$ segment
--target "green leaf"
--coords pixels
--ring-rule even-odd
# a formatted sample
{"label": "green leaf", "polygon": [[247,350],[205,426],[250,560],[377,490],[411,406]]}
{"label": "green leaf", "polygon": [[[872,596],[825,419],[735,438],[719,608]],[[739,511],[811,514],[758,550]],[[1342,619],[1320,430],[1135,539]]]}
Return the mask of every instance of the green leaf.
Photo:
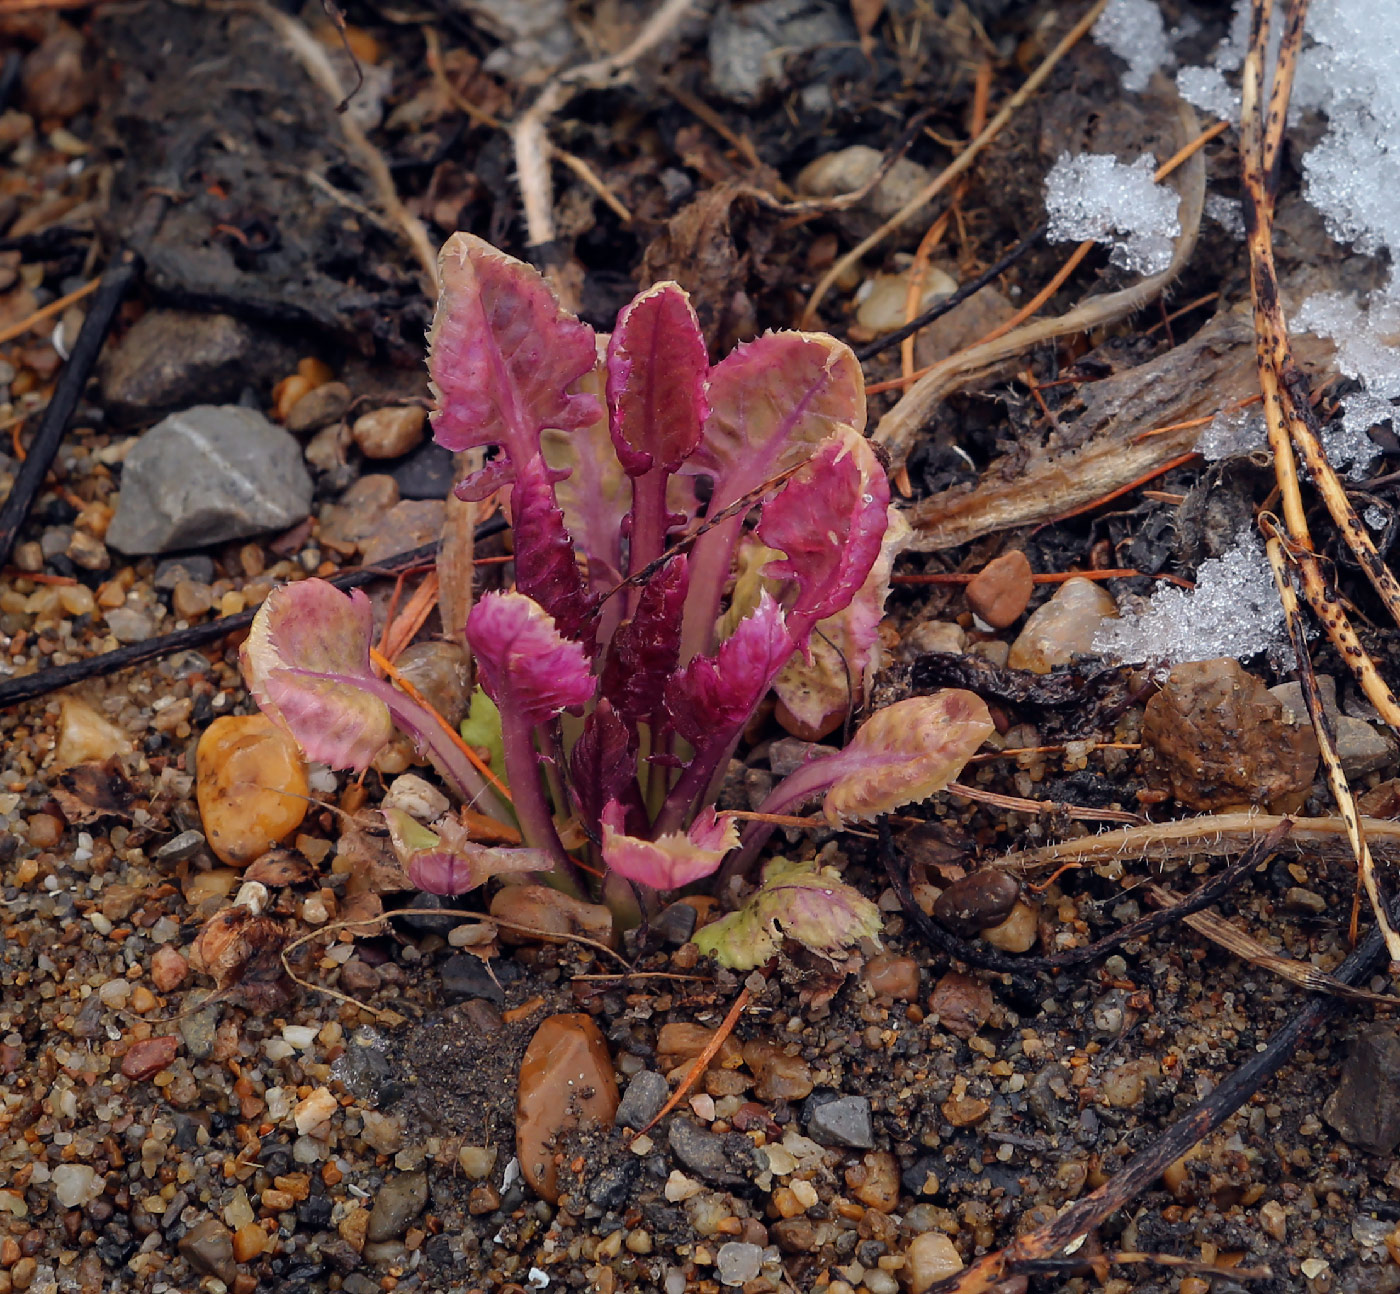
{"label": "green leaf", "polygon": [[509,785],[506,773],[500,714],[495,704],[478,684],[472,693],[467,717],[460,724],[460,735],[467,744],[479,750],[488,752],[490,768],[503,784]]}
{"label": "green leaf", "polygon": [[766,866],[762,884],[740,909],[707,925],[693,938],[702,953],[714,956],[722,965],[735,970],[752,970],[775,955],[784,937],[791,938],[820,955],[829,956],[866,938],[878,940],[882,920],[876,906],[843,881],[835,867],[818,867],[817,861],[796,862],[777,857]]}

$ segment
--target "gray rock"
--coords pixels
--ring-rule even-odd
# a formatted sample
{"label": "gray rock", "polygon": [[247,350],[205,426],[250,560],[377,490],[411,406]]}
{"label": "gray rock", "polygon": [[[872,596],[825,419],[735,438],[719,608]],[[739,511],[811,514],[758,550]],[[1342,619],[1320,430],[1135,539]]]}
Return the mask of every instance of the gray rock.
{"label": "gray rock", "polygon": [[366,1229],[366,1240],[376,1243],[398,1238],[425,1207],[428,1196],[428,1180],[425,1172],[420,1171],[400,1174],[386,1181],[376,1196]]}
{"label": "gray rock", "polygon": [[762,1265],[763,1249],[754,1243],[728,1242],[720,1246],[717,1255],[717,1271],[720,1282],[727,1286],[741,1286],[758,1276]]}
{"label": "gray rock", "polygon": [[1390,1155],[1400,1143],[1400,1028],[1390,1024],[1371,1024],[1360,1029],[1342,1070],[1339,1085],[1323,1106],[1323,1117],[1346,1141],[1373,1155]]}
{"label": "gray rock", "polygon": [[288,412],[285,421],[287,430],[297,434],[308,434],[340,421],[350,406],[353,396],[346,384],[332,381],[314,388],[294,404]]}
{"label": "gray rock", "polygon": [[806,1130],[811,1139],[825,1145],[836,1145],[862,1149],[873,1149],[874,1145],[870,1102],[866,1097],[844,1096],[819,1102],[809,1099],[806,1108]]}
{"label": "gray rock", "polygon": [[770,746],[768,760],[770,770],[775,777],[785,777],[807,762],[836,753],[836,747],[809,742],[793,737],[785,737],[773,741]]}
{"label": "gray rock", "polygon": [[158,564],[153,579],[153,584],[158,589],[169,591],[182,581],[188,581],[207,584],[212,583],[214,578],[214,564],[211,557],[201,554],[188,554],[177,557],[165,559]]}
{"label": "gray rock", "polygon": [[724,3],[710,28],[708,48],[711,80],[717,92],[736,102],[750,104],[759,101],[783,79],[785,61],[826,45],[835,45],[852,40],[855,34],[849,22],[836,7],[813,0],[762,0],[742,6]]}
{"label": "gray rock", "polygon": [[179,1252],[196,1271],[216,1277],[226,1285],[231,1285],[238,1273],[233,1253],[232,1234],[217,1218],[209,1217],[199,1223],[182,1237],[178,1245]]}
{"label": "gray rock", "polygon": [[618,1107],[615,1119],[615,1126],[638,1130],[646,1126],[661,1110],[670,1094],[669,1086],[664,1076],[654,1071],[644,1070],[639,1072],[632,1078]]}
{"label": "gray rock", "polygon": [[106,612],[105,617],[109,631],[121,643],[141,643],[154,635],[154,622],[151,615],[133,608],[119,607]]}
{"label": "gray rock", "polygon": [[313,488],[295,439],[255,411],[239,407],[202,405],[170,416],[142,436],[124,463],[119,504],[106,537],[108,545],[128,554],[145,554],[224,541],[291,526],[309,514]]}
{"label": "gray rock", "polygon": [[232,316],[167,310],[147,311],[116,347],[108,348],[99,370],[107,418],[121,426],[137,425],[199,401],[215,402],[232,401],[249,385],[264,391],[296,362],[288,347]]}
{"label": "gray rock", "polygon": [[505,992],[486,963],[473,954],[463,953],[451,956],[442,966],[441,971],[444,998],[451,1004],[474,998],[484,999],[498,1006],[505,1003]]}
{"label": "gray rock", "polygon": [[197,1009],[199,1002],[210,996],[206,990],[198,989],[189,994],[177,1025],[187,1050],[195,1060],[208,1059],[215,1045],[220,1005],[217,1001],[202,1009]]}
{"label": "gray rock", "polygon": [[[1339,758],[1345,773],[1352,778],[1393,765],[1397,756],[1396,746],[1392,738],[1363,719],[1343,713],[1339,708],[1335,678],[1319,674],[1317,682],[1325,713],[1332,723]],[[1289,682],[1269,689],[1270,693],[1282,703],[1286,711],[1293,713],[1300,722],[1308,722],[1308,712],[1299,682]]]}
{"label": "gray rock", "polygon": [[668,1142],[671,1152],[684,1168],[712,1185],[734,1190],[749,1185],[744,1171],[754,1168],[752,1143],[740,1133],[728,1138],[723,1138],[707,1130],[690,1117],[674,1117],[668,1131]]}
{"label": "gray rock", "polygon": [[391,1108],[403,1095],[403,1085],[395,1076],[393,1066],[384,1052],[382,1041],[377,1035],[369,1031],[357,1030],[341,1056],[333,1064],[332,1073],[352,1094],[381,1111]]}
{"label": "gray rock", "polygon": [[152,856],[157,862],[175,863],[188,859],[200,850],[205,843],[205,837],[200,830],[190,829],[181,832],[155,850]]}
{"label": "gray rock", "polygon": [[458,474],[454,467],[452,453],[435,442],[428,441],[399,461],[393,468],[392,475],[398,486],[401,497],[405,499],[443,499],[456,483]]}
{"label": "gray rock", "polygon": [[698,919],[697,909],[691,904],[676,902],[663,909],[652,924],[655,931],[668,945],[679,946],[688,942],[695,930]]}

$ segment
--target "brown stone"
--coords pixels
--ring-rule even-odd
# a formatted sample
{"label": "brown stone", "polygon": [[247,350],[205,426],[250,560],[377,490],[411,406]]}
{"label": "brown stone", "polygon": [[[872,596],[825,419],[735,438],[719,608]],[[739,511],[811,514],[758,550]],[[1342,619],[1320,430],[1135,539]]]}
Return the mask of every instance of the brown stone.
{"label": "brown stone", "polygon": [[984,868],[972,872],[949,885],[934,903],[934,915],[945,927],[964,937],[973,937],[985,929],[1007,920],[1020,895],[1020,883],[1007,872],[994,868]]}
{"label": "brown stone", "polygon": [[423,441],[426,418],[426,411],[418,405],[397,407],[385,407],[366,413],[355,421],[352,431],[353,439],[365,456],[370,459],[392,459],[407,453]]}
{"label": "brown stone", "polygon": [[966,596],[969,606],[985,623],[999,629],[1012,625],[1024,612],[1034,588],[1030,563],[1024,552],[1016,550],[1001,555],[984,567],[967,586]]}
{"label": "brown stone", "polygon": [[162,1036],[134,1042],[123,1058],[120,1072],[127,1078],[138,1081],[148,1079],[171,1064],[177,1054],[179,1042],[175,1036]]}
{"label": "brown stone", "polygon": [[1039,914],[1036,908],[1023,900],[1017,902],[1005,920],[982,931],[981,936],[985,941],[1004,951],[1018,954],[1028,952],[1034,945],[1038,936]]}
{"label": "brown stone", "polygon": [[613,947],[617,943],[612,914],[606,906],[590,904],[542,884],[505,885],[493,898],[490,907],[491,915],[529,929],[529,932],[501,927],[501,940],[508,943],[538,942],[563,943],[561,936],[582,935]]}
{"label": "brown stone", "polygon": [[934,1230],[914,1236],[905,1255],[905,1265],[901,1272],[901,1276],[911,1294],[922,1294],[933,1285],[961,1270],[964,1264],[954,1244],[947,1236]]}
{"label": "brown stone", "polygon": [[744,1061],[756,1079],[756,1094],[761,1100],[770,1102],[780,1100],[793,1101],[802,1099],[811,1094],[814,1085],[811,1067],[799,1056],[791,1056],[780,1046],[755,1040],[743,1044],[742,1053]]}
{"label": "brown stone", "polygon": [[197,799],[208,846],[224,863],[244,867],[296,829],[307,814],[309,790],[305,765],[294,740],[282,728],[262,714],[227,716],[215,720],[201,737],[196,751]]}
{"label": "brown stone", "polygon": [[1027,620],[1009,653],[1008,663],[1011,668],[1044,675],[1057,666],[1069,664],[1078,656],[1092,653],[1092,644],[1104,618],[1117,616],[1117,608],[1112,596],[1095,582],[1076,576],[1066,581],[1049,601],[1038,608]]}
{"label": "brown stone", "polygon": [[521,1065],[517,1098],[517,1153],[523,1177],[549,1203],[557,1203],[559,1196],[558,1169],[553,1159],[560,1134],[581,1125],[611,1126],[619,1103],[619,1095],[605,1039],[592,1018],[580,1012],[548,1016],[534,1033]]}
{"label": "brown stone", "polygon": [[900,1192],[900,1171],[898,1162],[889,1151],[874,1151],[865,1153],[859,1164],[847,1169],[844,1174],[847,1187],[858,1200],[867,1207],[887,1214],[893,1212],[898,1203]]}
{"label": "brown stone", "polygon": [[1270,693],[1261,680],[1247,673],[1234,658],[1182,664],[1172,670],[1161,690],[1148,702],[1142,726],[1147,780],[1191,809],[1217,811],[1229,808],[1278,805],[1285,811],[1311,787],[1317,770],[1319,745],[1309,722],[1292,722],[1282,703]]}
{"label": "brown stone", "polygon": [[861,979],[875,996],[907,1001],[918,998],[920,985],[918,965],[912,958],[891,953],[881,953],[870,959],[862,969]]}
{"label": "brown stone", "polygon": [[969,976],[949,971],[941,977],[929,998],[929,1010],[938,1016],[943,1027],[957,1036],[966,1039],[973,1036],[990,1015],[993,1003],[992,991],[985,985]]}
{"label": "brown stone", "polygon": [[349,407],[352,397],[350,390],[341,382],[328,382],[310,390],[295,401],[287,412],[284,424],[289,431],[298,434],[309,434],[340,420]]}

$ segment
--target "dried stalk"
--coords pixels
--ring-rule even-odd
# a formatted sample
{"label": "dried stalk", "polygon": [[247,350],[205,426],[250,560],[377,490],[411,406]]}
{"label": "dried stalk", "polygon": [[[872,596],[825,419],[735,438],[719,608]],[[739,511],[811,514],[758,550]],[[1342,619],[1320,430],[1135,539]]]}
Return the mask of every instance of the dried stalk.
{"label": "dried stalk", "polygon": [[[1286,819],[1280,816],[1242,812],[1198,817],[1106,832],[1037,849],[1005,855],[991,861],[989,865],[1023,875],[1066,868],[1109,865],[1133,861],[1157,862],[1232,854],[1248,848]],[[1350,858],[1346,826],[1340,817],[1296,819],[1290,836],[1279,846],[1312,860]],[[1360,822],[1375,852],[1385,861],[1400,861],[1400,822],[1361,817]]]}
{"label": "dried stalk", "polygon": [[[1276,954],[1228,921],[1212,913],[1202,912],[1185,916],[1184,923],[1238,958],[1272,973],[1307,991],[1327,994],[1355,1003],[1391,1007],[1400,1006],[1400,998],[1374,993],[1345,984],[1308,963]],[[1147,886],[1144,894],[1154,902],[1167,907],[1181,902],[1181,897],[1170,889],[1156,884]]]}
{"label": "dried stalk", "polygon": [[1272,241],[1273,196],[1269,184],[1271,168],[1277,164],[1287,113],[1287,97],[1307,0],[1292,0],[1268,113],[1269,134],[1266,139],[1262,107],[1265,56],[1270,15],[1268,6],[1255,5],[1242,86],[1241,153],[1260,384],[1283,516],[1291,546],[1298,553],[1303,594],[1364,691],[1390,725],[1400,731],[1400,704],[1379,676],[1318,568],[1301,494],[1294,448],[1301,453],[1324,501],[1348,545],[1394,619],[1400,625],[1400,584],[1381,558],[1323,450],[1304,375],[1296,363],[1279,294]]}
{"label": "dried stalk", "polygon": [[1312,720],[1328,781],[1356,861],[1359,879],[1365,890],[1382,932],[1391,961],[1400,962],[1400,935],[1390,923],[1387,904],[1381,892],[1372,855],[1361,827],[1355,803],[1337,752],[1335,740],[1326,717],[1307,646],[1306,631],[1295,591],[1286,566],[1283,547],[1271,518],[1263,518],[1267,534],[1266,551],[1280,595],[1289,636],[1296,657],[1298,677],[1304,700]]}

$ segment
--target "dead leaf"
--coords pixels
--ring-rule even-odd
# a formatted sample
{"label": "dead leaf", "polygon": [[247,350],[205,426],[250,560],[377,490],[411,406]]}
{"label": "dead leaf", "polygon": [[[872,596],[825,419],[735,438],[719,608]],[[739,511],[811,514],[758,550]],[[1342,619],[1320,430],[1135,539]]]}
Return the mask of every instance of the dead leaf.
{"label": "dead leaf", "polygon": [[71,825],[87,825],[109,816],[131,821],[136,790],[114,757],[101,763],[86,763],[70,768],[60,775],[52,796]]}
{"label": "dead leaf", "polygon": [[238,905],[220,911],[206,923],[190,947],[191,966],[214,979],[218,991],[240,1001],[251,1010],[268,1011],[285,1003],[291,996],[291,984],[282,966],[281,953],[287,942],[286,932],[279,923],[265,916],[254,914],[248,906]]}
{"label": "dead leaf", "polygon": [[883,13],[885,6],[885,0],[850,0],[851,13],[859,34],[863,39],[870,36]]}

